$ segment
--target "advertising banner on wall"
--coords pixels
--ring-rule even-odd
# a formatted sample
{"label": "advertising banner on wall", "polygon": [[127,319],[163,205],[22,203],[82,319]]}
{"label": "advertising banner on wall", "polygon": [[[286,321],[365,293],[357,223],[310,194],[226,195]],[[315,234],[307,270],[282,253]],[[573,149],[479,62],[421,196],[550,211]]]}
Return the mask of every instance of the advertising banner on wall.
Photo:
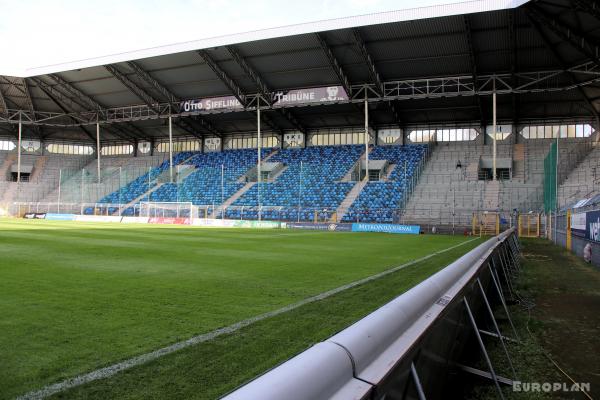
{"label": "advertising banner on wall", "polygon": [[585,236],[586,228],[586,213],[575,213],[571,215],[571,229],[572,233],[578,236],[584,237]]}
{"label": "advertising banner on wall", "polygon": [[123,223],[127,223],[125,224],[132,223],[144,223],[144,224],[148,223],[149,218],[147,217],[123,217],[121,221]]}
{"label": "advertising banner on wall", "polygon": [[297,89],[293,90],[276,92],[273,97],[273,107],[279,107],[290,106],[294,105],[316,103],[321,103],[347,101],[349,100],[348,94],[345,91],[342,86],[331,86],[327,87],[322,87],[302,89]]}
{"label": "advertising banner on wall", "polygon": [[[316,104],[348,101],[350,98],[342,86],[329,86],[327,87],[319,87],[275,92],[272,97],[273,107],[281,107],[315,103]],[[236,111],[243,110],[244,106],[240,102],[235,96],[221,96],[223,97],[191,99],[180,102],[180,112],[219,111]]]}
{"label": "advertising banner on wall", "polygon": [[51,220],[74,221],[76,216],[77,215],[71,214],[67,214],[51,213],[47,213],[45,219],[50,220]]}
{"label": "advertising banner on wall", "polygon": [[244,220],[235,220],[233,227],[248,228],[271,229],[276,229],[281,227],[281,223],[272,221],[266,221]]}
{"label": "advertising banner on wall", "polygon": [[236,221],[232,220],[211,219],[199,218],[194,218],[192,223],[194,226],[213,227],[234,227],[234,225]]}
{"label": "advertising banner on wall", "polygon": [[180,112],[210,111],[219,111],[228,110],[232,111],[237,110],[242,110],[244,107],[235,96],[222,96],[224,97],[207,98],[186,100],[180,103]]}
{"label": "advertising banner on wall", "polygon": [[270,229],[274,229],[281,228],[283,224],[279,222],[269,221],[241,220],[215,219],[211,219],[195,218],[192,224],[196,226],[213,227],[236,228],[249,228]]}
{"label": "advertising banner on wall", "polygon": [[292,222],[287,224],[287,228],[294,229],[314,230],[325,231],[348,231],[348,232],[352,230],[352,224],[321,223],[299,222]]}
{"label": "advertising banner on wall", "polygon": [[191,219],[189,218],[179,218],[175,217],[171,218],[167,217],[152,217],[148,219],[148,223],[153,224],[169,224],[186,225],[190,225],[191,223]]}
{"label": "advertising banner on wall", "polygon": [[586,217],[586,221],[585,234],[586,239],[598,242],[600,242],[600,211],[589,211],[585,213]]}
{"label": "advertising banner on wall", "polygon": [[122,217],[120,216],[107,216],[97,215],[99,216],[93,215],[77,215],[75,218],[76,221],[83,222],[108,222],[117,223],[121,222]]}
{"label": "advertising banner on wall", "polygon": [[408,234],[420,234],[420,226],[416,225],[385,224],[363,223],[352,223],[352,232],[381,232],[385,233]]}
{"label": "advertising banner on wall", "polygon": [[46,217],[46,213],[25,213],[23,216],[23,218],[28,219],[45,219]]}

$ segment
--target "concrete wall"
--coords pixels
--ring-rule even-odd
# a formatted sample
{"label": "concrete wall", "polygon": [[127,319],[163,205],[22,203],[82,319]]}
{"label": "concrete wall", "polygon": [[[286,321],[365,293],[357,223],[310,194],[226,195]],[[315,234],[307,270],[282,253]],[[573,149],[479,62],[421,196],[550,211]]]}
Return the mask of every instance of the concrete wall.
{"label": "concrete wall", "polygon": [[[587,243],[591,243],[592,247],[592,264],[600,270],[600,243],[590,241],[580,237],[572,235],[571,244],[572,244],[572,248],[571,252],[577,256],[583,259],[583,249]],[[558,245],[566,248],[566,231],[562,230],[557,230],[555,239],[553,237],[553,242]]]}

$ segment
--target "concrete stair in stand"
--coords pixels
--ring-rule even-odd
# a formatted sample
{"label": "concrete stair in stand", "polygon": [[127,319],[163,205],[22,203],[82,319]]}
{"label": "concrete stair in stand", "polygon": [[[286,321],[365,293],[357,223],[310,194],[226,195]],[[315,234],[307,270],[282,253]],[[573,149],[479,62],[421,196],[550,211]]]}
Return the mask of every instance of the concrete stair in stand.
{"label": "concrete stair in stand", "polygon": [[482,235],[489,235],[491,236],[496,235],[496,227],[497,213],[484,213],[480,215],[480,227]]}
{"label": "concrete stair in stand", "polygon": [[485,188],[483,206],[485,210],[497,210],[499,206],[500,181],[491,181],[486,183],[486,187]]}
{"label": "concrete stair in stand", "polygon": [[348,210],[364,188],[368,181],[364,180],[357,182],[354,186],[346,196],[340,205],[336,210],[335,221],[332,220],[331,222],[341,221],[348,211]]}
{"label": "concrete stair in stand", "polygon": [[219,214],[219,210],[225,210],[235,202],[239,198],[244,195],[247,191],[251,189],[257,182],[248,182],[241,188],[224,202],[222,206],[216,208],[208,215],[212,218]]}
{"label": "concrete stair in stand", "polygon": [[1,198],[0,199],[0,203],[4,203],[7,204],[12,202],[15,197],[17,193],[18,188],[18,184],[15,182],[4,182],[3,184],[7,186]]}
{"label": "concrete stair in stand", "polygon": [[16,154],[9,154],[5,159],[1,166],[0,167],[0,181],[4,180],[8,180],[8,175],[11,165],[16,162],[16,158],[17,158]]}
{"label": "concrete stair in stand", "polygon": [[149,199],[151,194],[160,188],[164,183],[157,183],[157,184],[144,193],[125,205],[122,210],[125,210],[139,203],[145,199]]}
{"label": "concrete stair in stand", "polygon": [[[363,152],[359,159],[358,160],[347,172],[341,180],[343,182],[347,182],[352,180],[352,175],[355,170],[357,165],[358,165],[364,161],[366,157],[366,152]],[[374,145],[370,145],[369,148],[369,154],[372,150]]]}
{"label": "concrete stair in stand", "polygon": [[519,144],[514,144],[513,153],[513,180],[517,180],[524,183],[525,177],[525,146],[521,143],[517,143]]}
{"label": "concrete stair in stand", "polygon": [[33,168],[33,171],[30,177],[30,181],[35,182],[39,179],[43,170],[47,160],[47,156],[39,156],[36,161]]}

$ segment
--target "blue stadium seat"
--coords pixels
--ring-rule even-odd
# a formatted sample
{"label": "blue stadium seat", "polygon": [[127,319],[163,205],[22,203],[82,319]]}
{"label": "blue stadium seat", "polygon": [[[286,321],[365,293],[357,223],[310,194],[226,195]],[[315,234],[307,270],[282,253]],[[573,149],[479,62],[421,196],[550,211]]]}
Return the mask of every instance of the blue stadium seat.
{"label": "blue stadium seat", "polygon": [[[364,149],[362,145],[343,145],[339,146],[318,146],[303,148],[277,150],[268,161],[282,163],[286,169],[273,181],[254,185],[234,202],[233,207],[226,209],[225,217],[235,219],[258,219],[258,199],[263,206],[261,217],[265,219],[312,221],[316,217],[321,221],[330,219],[355,183],[341,181],[360,157]],[[191,202],[196,205],[218,206],[246,185],[242,178],[258,162],[256,149],[245,149],[205,153],[179,153],[174,158],[174,163],[178,164],[187,159],[185,165],[191,165],[196,169],[178,184],[166,183],[150,194],[149,200],[157,202]],[[343,222],[364,221],[387,223],[395,221],[395,214],[405,195],[408,184],[426,152],[427,145],[415,145],[397,146],[375,146],[370,153],[370,160],[387,160],[396,166],[386,180],[370,182],[366,185],[343,218]],[[140,196],[156,184],[156,177],[168,169],[167,161],[99,201],[106,204],[127,203]],[[134,208],[123,210],[123,215],[134,215]],[[273,149],[265,149],[263,154],[268,155]],[[93,213],[93,209],[86,209],[84,213]],[[116,208],[112,208],[104,211],[117,212]]]}
{"label": "blue stadium seat", "polygon": [[390,223],[395,222],[397,210],[403,199],[410,180],[426,152],[427,145],[415,145],[397,146],[379,146],[374,148],[370,154],[370,160],[386,160],[396,166],[385,181],[369,181],[343,218],[342,222],[349,222],[362,221],[380,223]]}
{"label": "blue stadium seat", "polygon": [[[169,168],[169,162],[165,161],[157,167],[153,168],[147,173],[138,177],[118,190],[102,198],[98,203],[113,204],[127,204],[143,194],[156,184],[156,178]],[[176,165],[190,157],[194,153],[186,152],[177,153],[173,158],[173,163]],[[124,210],[129,214],[126,215],[132,215],[133,211]],[[118,209],[108,211],[111,213],[115,213]]]}
{"label": "blue stadium seat", "polygon": [[[246,184],[239,179],[257,164],[257,153],[255,149],[244,149],[242,150],[227,150],[220,152],[198,153],[185,164],[192,165],[197,169],[188,176],[178,185],[167,183],[151,194],[150,201],[163,202],[191,202],[196,205],[220,205]],[[264,148],[264,154],[268,154],[272,150]]]}
{"label": "blue stadium seat", "polygon": [[[261,184],[260,190],[261,204],[265,207],[276,206],[282,208],[277,210],[264,209],[261,216],[265,219],[298,220],[309,221],[314,219],[316,209],[321,220],[330,218],[340,204],[354,185],[352,182],[339,182],[361,155],[363,150],[363,146],[349,145],[347,146],[320,146],[280,150],[269,159],[270,162],[282,162],[286,168],[277,178],[274,182],[265,182]],[[244,211],[243,219],[258,218],[258,211],[249,209],[258,205],[259,187],[255,185],[235,202],[233,206],[244,206],[250,208]],[[227,218],[241,218],[241,210],[227,210]]]}

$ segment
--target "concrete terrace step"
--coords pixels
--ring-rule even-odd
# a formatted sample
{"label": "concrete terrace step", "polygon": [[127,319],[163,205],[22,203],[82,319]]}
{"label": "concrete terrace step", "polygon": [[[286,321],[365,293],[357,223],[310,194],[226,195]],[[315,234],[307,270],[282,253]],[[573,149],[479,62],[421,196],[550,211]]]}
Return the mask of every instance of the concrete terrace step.
{"label": "concrete terrace step", "polygon": [[356,183],[354,186],[346,196],[340,205],[336,210],[336,217],[337,221],[341,221],[346,214],[353,203],[360,194],[364,188],[368,181],[364,180]]}
{"label": "concrete terrace step", "polygon": [[[345,182],[351,181],[352,179],[352,175],[356,168],[358,163],[361,163],[366,157],[366,152],[363,152],[359,158],[351,167],[342,178],[340,181]],[[373,145],[369,145],[369,152],[371,152],[374,146]]]}
{"label": "concrete terrace step", "polygon": [[35,182],[40,178],[48,157],[46,156],[38,156],[33,167],[33,171],[30,177],[30,181]]}
{"label": "concrete terrace step", "polygon": [[214,209],[210,215],[212,218],[219,213],[219,210],[224,210],[231,206],[234,202],[242,196],[258,182],[248,182],[241,188],[224,202],[220,207]]}
{"label": "concrete terrace step", "polygon": [[[239,183],[246,183],[247,178],[248,180],[248,175],[249,175],[251,170],[252,172],[256,166],[257,165],[254,165],[236,180]],[[261,165],[265,164],[264,163],[269,161],[273,156],[279,152],[279,149],[275,148],[274,150],[265,157],[261,159]],[[286,168],[287,170],[287,166],[286,165],[283,169],[278,172],[274,178],[275,180]]]}
{"label": "concrete terrace step", "polygon": [[8,173],[12,164],[17,161],[16,160],[17,156],[13,152],[6,157],[4,161],[0,167],[0,181],[4,180],[8,180]]}
{"label": "concrete terrace step", "polygon": [[397,164],[390,164],[390,166],[387,171],[385,175],[382,179],[382,181],[387,181],[389,178],[392,172],[397,168]]}
{"label": "concrete terrace step", "polygon": [[273,157],[273,156],[279,152],[279,149],[276,148],[269,154],[264,158],[262,160],[263,163],[269,161],[269,159]]}
{"label": "concrete terrace step", "polygon": [[151,194],[160,188],[165,183],[158,183],[147,191],[130,202],[123,207],[123,211],[129,208],[134,206],[135,204],[139,203],[146,198],[149,199]]}
{"label": "concrete terrace step", "polygon": [[496,210],[499,205],[499,201],[500,185],[499,181],[491,181],[486,184],[484,195],[484,209],[489,210]]}

